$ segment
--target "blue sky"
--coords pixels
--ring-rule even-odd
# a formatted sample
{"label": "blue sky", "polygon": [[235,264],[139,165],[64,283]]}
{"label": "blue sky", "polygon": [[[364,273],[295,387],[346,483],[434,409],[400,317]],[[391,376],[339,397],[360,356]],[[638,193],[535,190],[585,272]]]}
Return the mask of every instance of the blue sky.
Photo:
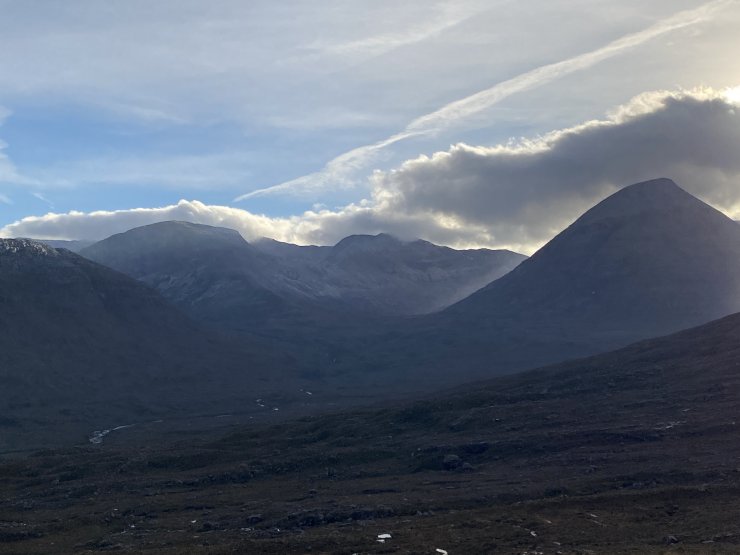
{"label": "blue sky", "polygon": [[[560,229],[582,208],[624,184],[616,179],[653,178],[652,171],[671,171],[686,187],[734,215],[740,202],[732,193],[735,166],[677,159],[680,146],[641,153],[654,161],[624,160],[642,171],[630,173],[588,172],[593,185],[553,197],[546,193],[571,179],[583,164],[575,157],[557,167],[557,178],[535,187],[538,177],[512,188],[505,174],[493,172],[482,188],[470,186],[478,158],[468,159],[450,145],[467,144],[488,163],[508,148],[553,148],[554,135],[598,120],[631,129],[640,127],[617,113],[646,103],[650,108],[636,115],[661,125],[656,141],[670,131],[661,110],[677,114],[675,121],[689,127],[680,106],[722,101],[727,109],[709,132],[710,140],[729,140],[724,124],[739,96],[730,90],[740,85],[739,3],[735,0],[624,2],[574,0],[405,2],[344,0],[276,2],[135,0],[0,0],[0,201],[0,234],[95,239],[137,224],[174,217],[235,226],[249,239],[260,234],[303,243],[332,243],[344,234],[388,231],[458,246],[506,246],[529,252]],[[496,206],[487,220],[426,197],[464,198],[467,206],[482,198]],[[451,169],[440,164],[465,159],[468,165]],[[411,182],[421,172],[425,182]]]}

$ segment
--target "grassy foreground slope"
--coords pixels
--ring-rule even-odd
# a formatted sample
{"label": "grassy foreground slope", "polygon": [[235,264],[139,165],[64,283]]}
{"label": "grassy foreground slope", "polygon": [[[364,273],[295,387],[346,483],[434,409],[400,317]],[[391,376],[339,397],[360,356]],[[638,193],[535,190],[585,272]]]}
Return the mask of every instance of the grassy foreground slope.
{"label": "grassy foreground slope", "polygon": [[[736,516],[740,505],[740,431],[736,420],[740,410],[740,316],[733,316],[665,338],[643,342],[619,351],[467,387],[427,401],[302,419],[268,427],[241,428],[220,439],[195,433],[165,445],[152,427],[124,430],[99,447],[44,452],[0,466],[0,553],[92,553],[111,550],[141,553],[434,553],[437,548],[453,553],[737,553],[740,531]],[[378,543],[379,533],[392,536]]]}

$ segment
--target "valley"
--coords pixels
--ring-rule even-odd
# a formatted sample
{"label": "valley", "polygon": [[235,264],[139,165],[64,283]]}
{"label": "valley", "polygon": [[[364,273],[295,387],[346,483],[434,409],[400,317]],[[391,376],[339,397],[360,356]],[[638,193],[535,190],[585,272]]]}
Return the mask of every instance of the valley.
{"label": "valley", "polygon": [[[273,424],[252,424],[208,434],[195,430],[164,436],[150,429],[109,436],[102,445],[43,451],[0,466],[0,553],[93,553],[112,550],[148,553],[293,553],[433,553],[438,547],[452,553],[734,553],[740,537],[733,508],[739,487],[740,440],[735,418],[740,406],[738,316],[677,335],[636,344],[624,350],[462,388],[421,401],[304,418]],[[391,534],[384,544],[377,541],[379,534]]]}

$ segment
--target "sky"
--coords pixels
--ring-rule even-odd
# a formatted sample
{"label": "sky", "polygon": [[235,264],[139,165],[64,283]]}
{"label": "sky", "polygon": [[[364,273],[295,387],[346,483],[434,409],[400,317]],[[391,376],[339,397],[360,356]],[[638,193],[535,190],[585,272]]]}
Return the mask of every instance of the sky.
{"label": "sky", "polygon": [[451,1],[323,0],[250,1],[140,0],[0,0],[0,236],[94,240],[156,221],[177,219],[236,228],[248,241],[263,236],[303,244],[333,244],[349,234],[385,232],[461,248],[488,247],[533,252],[595,202],[633,182],[664,176],[737,219],[740,211],[740,0],[620,0],[463,0]]}

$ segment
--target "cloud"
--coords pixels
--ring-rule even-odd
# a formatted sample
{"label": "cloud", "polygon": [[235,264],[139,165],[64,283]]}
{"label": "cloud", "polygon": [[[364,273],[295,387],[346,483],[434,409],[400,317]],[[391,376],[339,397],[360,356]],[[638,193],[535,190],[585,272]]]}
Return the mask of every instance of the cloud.
{"label": "cloud", "polygon": [[[367,58],[381,55],[402,47],[425,41],[451,28],[456,26],[480,12],[491,8],[484,3],[479,5],[456,1],[458,2],[445,2],[430,8],[431,16],[427,20],[417,21],[396,32],[382,33],[369,36],[359,39],[344,41],[328,41],[324,39],[316,41],[306,46],[306,50],[311,51],[318,59],[326,59],[327,55],[347,58],[354,63]],[[304,61],[305,57],[298,59]]]}
{"label": "cloud", "polygon": [[[0,184],[25,185],[33,185],[37,183],[28,177],[21,174],[9,156],[4,152],[8,146],[4,141],[0,140]],[[6,119],[12,115],[12,111],[0,105],[0,126],[4,124]],[[3,195],[5,204],[12,204],[6,195]]]}
{"label": "cloud", "polygon": [[48,205],[51,208],[55,207],[54,206],[53,202],[49,200],[46,196],[39,192],[32,192],[32,196]]}
{"label": "cloud", "polygon": [[401,3],[328,0],[317,6],[298,1],[287,2],[216,0],[207,3],[191,0],[163,0],[155,6],[143,0],[132,0],[114,8],[85,0],[70,0],[43,11],[21,2],[4,8],[0,24],[4,47],[0,54],[0,88],[4,101],[26,104],[52,97],[57,104],[71,101],[86,108],[96,107],[128,121],[165,126],[191,123],[238,122],[249,126],[278,117],[297,104],[326,110],[338,104],[323,79],[330,73],[336,87],[338,74],[363,61],[408,45],[419,45],[484,10],[491,10],[486,0],[459,0],[429,3],[418,0]]}
{"label": "cloud", "polygon": [[13,202],[7,195],[0,193],[0,203],[11,205],[13,204]]}
{"label": "cloud", "polygon": [[407,161],[393,171],[374,173],[372,197],[336,210],[313,210],[293,217],[273,218],[231,207],[206,205],[193,200],[161,208],[85,213],[75,212],[26,218],[0,229],[0,236],[33,236],[41,238],[96,239],[140,225],[174,218],[237,229],[248,239],[264,236],[304,244],[332,244],[349,234],[389,232],[405,238],[419,237],[456,247],[505,247],[529,253],[560,231],[586,209],[622,186],[660,176],[671,177],[686,189],[735,217],[740,214],[740,89],[722,91],[701,89],[686,91],[659,91],[642,94],[605,117],[536,137],[488,147],[457,144],[445,151]]}
{"label": "cloud", "polygon": [[18,172],[16,167],[7,155],[3,151],[7,146],[0,140],[0,184],[7,183],[15,184],[23,181],[23,179]]}
{"label": "cloud", "polygon": [[144,124],[156,125],[161,124],[182,125],[190,123],[185,117],[168,112],[161,108],[156,108],[121,102],[112,101],[108,102],[98,100],[98,106],[120,116],[125,119],[134,120]]}
{"label": "cloud", "polygon": [[425,215],[390,214],[377,205],[367,201],[349,205],[337,211],[324,209],[308,211],[299,216],[276,218],[254,214],[242,209],[227,206],[207,205],[198,201],[181,200],[177,204],[156,208],[144,208],[110,211],[52,213],[24,218],[0,229],[0,237],[31,237],[43,239],[77,239],[98,240],[132,228],[157,222],[172,220],[187,221],[236,229],[248,240],[266,237],[301,244],[334,244],[346,236],[359,233],[376,234],[389,229],[398,236],[410,238],[422,236],[439,243],[463,246],[485,244],[490,238],[483,227],[470,226],[459,228],[442,220],[432,225]]}
{"label": "cloud", "polygon": [[44,239],[67,239],[80,238],[95,240],[136,227],[160,221],[177,220],[209,224],[237,229],[246,237],[251,238],[275,234],[282,237],[286,230],[282,229],[289,224],[287,220],[281,224],[280,220],[252,214],[243,210],[222,206],[206,205],[198,201],[182,200],[176,204],[159,208],[140,208],[123,210],[84,212],[76,211],[60,214],[51,212],[45,215],[28,217],[0,229],[0,236],[8,237],[27,236]]}
{"label": "cloud", "polygon": [[394,213],[427,213],[456,219],[469,225],[484,226],[495,243],[513,245],[528,251],[546,241],[588,207],[621,186],[660,176],[672,177],[688,190],[732,214],[740,209],[740,105],[735,100],[734,91],[721,92],[702,89],[682,92],[654,92],[641,95],[616,110],[607,118],[556,131],[535,139],[491,147],[480,147],[458,144],[446,151],[408,161],[395,171],[375,174],[375,196],[383,199],[385,210]]}
{"label": "cloud", "polygon": [[[300,201],[307,207],[317,200],[331,205],[367,195],[367,169],[389,166],[421,151],[444,148],[452,141],[499,141],[513,133],[540,131],[591,116],[644,88],[709,83],[724,87],[726,76],[736,74],[737,36],[730,10],[703,26],[704,38],[671,34],[677,45],[666,51],[662,40],[601,66],[518,96],[482,115],[474,109],[488,110],[485,97],[470,96],[468,105],[446,104],[522,72],[593,49],[706,0],[666,0],[613,2],[477,0],[370,2],[362,0],[327,0],[318,7],[305,2],[163,0],[156,3],[132,0],[110,8],[107,3],[69,0],[38,11],[32,2],[5,2],[0,25],[0,102],[15,109],[12,148],[6,149],[21,175],[38,180],[37,188],[74,185],[94,203],[108,193],[105,184],[114,182],[122,193],[131,184],[126,205],[152,206],[156,188],[183,187],[181,197],[213,200],[223,196],[188,192],[187,188],[205,190],[211,176],[216,188],[228,189],[229,198],[317,170],[336,154],[360,145],[371,145],[338,158],[322,175],[299,180],[284,189],[309,191],[356,185],[355,176],[361,179],[362,188]],[[257,151],[260,155],[224,174],[217,164],[188,171],[180,159],[196,153]],[[392,136],[421,114],[437,115],[414,132],[466,121],[466,127],[392,146],[400,138]],[[296,205],[260,200],[259,207]],[[393,154],[374,167],[367,162]],[[315,53],[312,59],[286,63]],[[472,110],[459,120],[459,109]],[[3,174],[12,175],[4,161]]]}
{"label": "cloud", "polygon": [[36,171],[33,176],[35,184],[49,188],[78,187],[88,185],[112,185],[156,186],[161,188],[202,189],[212,190],[239,185],[251,176],[251,167],[255,158],[255,154],[245,151],[208,154],[182,155],[153,157],[148,155],[138,156],[107,156],[80,161],[74,160],[61,162]]}
{"label": "cloud", "polygon": [[308,194],[328,188],[350,187],[354,182],[353,177],[357,171],[365,168],[387,147],[414,137],[432,135],[477,115],[513,95],[539,87],[567,75],[587,68],[670,32],[700,23],[709,19],[719,10],[733,3],[736,0],[714,0],[696,8],[683,11],[660,21],[638,32],[626,35],[594,50],[553,63],[541,66],[494,85],[482,91],[450,103],[430,113],[414,119],[401,131],[376,143],[355,148],[329,161],[321,171],[290,180],[274,186],[258,189],[237,197],[235,202],[272,194]]}

